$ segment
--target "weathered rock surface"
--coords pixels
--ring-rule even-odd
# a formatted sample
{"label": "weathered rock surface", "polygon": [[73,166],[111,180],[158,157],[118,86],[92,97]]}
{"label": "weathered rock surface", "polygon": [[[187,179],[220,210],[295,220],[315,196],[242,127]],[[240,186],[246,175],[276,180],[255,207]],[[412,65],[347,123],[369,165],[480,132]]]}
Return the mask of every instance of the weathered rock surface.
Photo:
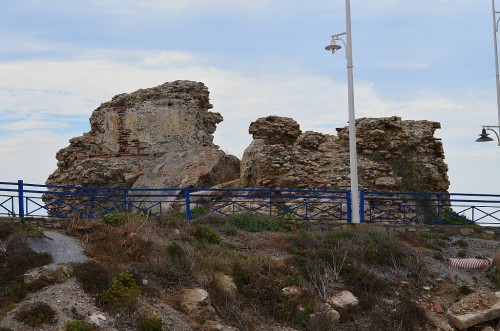
{"label": "weathered rock surface", "polygon": [[174,81],[152,88],[139,90],[133,93],[116,95],[111,101],[104,103],[93,112],[90,119],[91,131],[70,140],[70,145],[57,153],[58,167],[45,183],[49,185],[62,185],[131,188],[140,188],[200,186],[204,187],[211,186],[238,178],[239,174],[239,161],[236,157],[226,154],[213,144],[213,137],[216,127],[223,119],[219,113],[210,112],[209,91],[203,83],[188,81]]}
{"label": "weathered rock surface", "polygon": [[[309,131],[301,134],[298,123],[289,118],[274,116],[259,119],[251,124],[249,131],[253,136],[254,140],[244,153],[241,166],[240,180],[243,187],[323,189],[350,189],[349,152],[349,137],[347,127],[338,129],[338,136],[323,134]],[[434,137],[434,131],[441,127],[438,122],[422,121],[404,121],[397,117],[363,118],[356,120],[359,182],[362,188],[370,190],[447,192],[449,186],[443,148],[440,140]]]}
{"label": "weathered rock surface", "polygon": [[450,320],[456,328],[463,330],[482,322],[491,320],[500,317],[500,292],[492,293],[494,292],[481,291],[469,295],[452,305],[448,311],[448,316]]}

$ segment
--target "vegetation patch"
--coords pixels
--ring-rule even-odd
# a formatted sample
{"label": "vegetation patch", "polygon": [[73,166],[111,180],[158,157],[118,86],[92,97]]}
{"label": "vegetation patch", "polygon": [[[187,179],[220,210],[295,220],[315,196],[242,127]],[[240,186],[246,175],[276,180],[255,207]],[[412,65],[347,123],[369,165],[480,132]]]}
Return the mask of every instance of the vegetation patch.
{"label": "vegetation patch", "polygon": [[163,326],[162,320],[155,316],[143,320],[139,322],[138,329],[140,331],[162,331],[163,329],[162,324]]}
{"label": "vegetation patch", "polygon": [[222,241],[220,237],[214,229],[214,228],[208,225],[204,224],[198,224],[193,227],[191,231],[191,235],[201,243],[218,244]]}
{"label": "vegetation patch", "polygon": [[101,222],[109,226],[118,226],[123,225],[126,221],[127,217],[126,213],[122,212],[118,212],[114,211],[115,212],[109,212],[102,215],[100,217]]}
{"label": "vegetation patch", "polygon": [[107,289],[110,282],[112,278],[116,273],[114,270],[107,266],[94,260],[89,260],[89,261],[77,264],[74,267],[73,275],[77,278],[84,291],[92,295],[94,295],[103,292]]}
{"label": "vegetation patch", "polygon": [[36,253],[29,247],[22,232],[18,232],[19,229],[13,227],[12,233],[7,241],[5,252],[0,251],[0,307],[7,307],[12,304],[21,301],[30,292],[37,290],[48,284],[42,282],[29,286],[24,283],[23,275],[33,268],[40,267],[52,262],[52,257],[47,253]]}
{"label": "vegetation patch", "polygon": [[97,295],[100,304],[105,307],[112,308],[119,308],[126,309],[130,308],[132,304],[137,300],[140,294],[140,290],[137,285],[133,276],[133,275],[128,272],[122,272],[112,278],[108,287],[108,288],[101,293]]}
{"label": "vegetation patch", "polygon": [[57,321],[56,313],[53,308],[49,305],[45,303],[41,302],[35,302],[27,306],[22,307],[17,313],[15,317],[17,321],[24,323],[24,324],[32,327],[39,326],[43,324],[55,324]]}
{"label": "vegetation patch", "polygon": [[228,219],[228,223],[233,226],[241,230],[250,232],[254,232],[271,231],[276,232],[281,231],[277,221],[270,216],[258,213],[242,213],[240,214],[231,215]]}
{"label": "vegetation patch", "polygon": [[65,331],[93,331],[96,329],[93,325],[82,320],[70,320],[65,322]]}

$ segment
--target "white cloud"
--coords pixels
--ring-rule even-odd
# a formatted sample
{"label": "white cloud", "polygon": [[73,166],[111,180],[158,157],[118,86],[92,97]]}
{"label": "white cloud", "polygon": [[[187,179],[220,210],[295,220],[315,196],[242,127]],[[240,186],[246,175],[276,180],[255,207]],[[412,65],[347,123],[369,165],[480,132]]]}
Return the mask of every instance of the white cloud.
{"label": "white cloud", "polygon": [[39,130],[51,130],[70,127],[68,124],[52,121],[30,120],[24,120],[22,121],[18,121],[10,123],[0,125],[0,130],[9,131],[18,131]]}
{"label": "white cloud", "polygon": [[[166,81],[186,79],[204,82],[210,90],[214,110],[223,114],[225,121],[218,126],[215,142],[223,149],[240,157],[251,140],[248,130],[249,123],[260,117],[273,114],[295,118],[300,123],[303,130],[313,130],[325,133],[335,133],[335,127],[347,125],[347,90],[345,84],[298,71],[288,72],[243,74],[235,71],[201,65],[196,55],[186,53],[126,52],[117,53],[101,50],[102,58],[97,56],[90,60],[58,61],[54,60],[20,61],[0,64],[0,76],[12,78],[0,81],[0,117],[9,119],[15,124],[2,124],[0,130],[3,134],[0,152],[2,159],[0,170],[7,181],[28,176],[30,181],[43,182],[55,168],[55,151],[67,145],[68,138],[82,132],[62,133],[47,132],[49,127],[60,127],[65,125],[61,118],[74,115],[87,125],[87,118],[100,103],[110,100],[113,95],[158,85]],[[490,117],[494,104],[483,96],[457,92],[446,96],[433,91],[416,91],[414,96],[406,100],[397,100],[382,96],[371,82],[355,81],[356,115],[360,117],[400,116],[406,119],[424,119],[442,122],[443,130],[439,130],[437,135],[443,137],[452,182],[464,183],[463,175],[471,169],[472,164],[460,161],[464,154],[478,155],[473,140],[478,130],[471,133],[471,123],[479,122]]]}

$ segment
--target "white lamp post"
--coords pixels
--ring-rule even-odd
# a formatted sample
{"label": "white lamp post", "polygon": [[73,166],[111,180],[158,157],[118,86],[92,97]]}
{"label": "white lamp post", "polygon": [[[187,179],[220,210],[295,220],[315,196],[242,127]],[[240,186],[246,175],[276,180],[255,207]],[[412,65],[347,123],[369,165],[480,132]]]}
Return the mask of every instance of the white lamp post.
{"label": "white lamp post", "polygon": [[496,11],[495,4],[495,0],[492,0],[492,11],[493,23],[494,45],[496,77],[497,104],[498,121],[498,125],[483,125],[482,133],[478,136],[481,136],[475,142],[484,142],[493,141],[494,139],[490,138],[486,131],[488,130],[494,132],[498,142],[498,146],[500,146],[500,137],[496,130],[497,128],[500,133],[500,79],[499,68],[498,45],[497,33],[498,31],[500,18],[497,18],[497,14],[500,14],[500,12]]}
{"label": "white lamp post", "polygon": [[[348,83],[348,95],[349,117],[349,143],[351,187],[351,207],[352,223],[360,223],[360,208],[358,180],[357,161],[356,134],[354,104],[353,73],[352,46],[351,20],[350,5],[350,0],[346,0],[346,32],[338,34],[332,36],[331,44],[325,47],[325,49],[334,53],[342,47],[335,42],[338,40],[342,41],[345,47],[347,63]],[[340,37],[344,35],[346,36],[346,42]]]}

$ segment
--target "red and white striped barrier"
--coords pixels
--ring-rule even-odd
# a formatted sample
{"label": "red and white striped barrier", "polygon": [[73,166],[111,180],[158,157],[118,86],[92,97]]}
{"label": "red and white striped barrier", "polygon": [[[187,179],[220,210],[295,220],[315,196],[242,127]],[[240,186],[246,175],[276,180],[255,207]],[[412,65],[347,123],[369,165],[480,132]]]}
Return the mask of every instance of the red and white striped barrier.
{"label": "red and white striped barrier", "polygon": [[472,258],[450,258],[449,257],[448,262],[451,266],[456,268],[459,269],[468,269],[479,270],[484,269],[490,266],[491,265],[493,260],[489,258],[484,259]]}

